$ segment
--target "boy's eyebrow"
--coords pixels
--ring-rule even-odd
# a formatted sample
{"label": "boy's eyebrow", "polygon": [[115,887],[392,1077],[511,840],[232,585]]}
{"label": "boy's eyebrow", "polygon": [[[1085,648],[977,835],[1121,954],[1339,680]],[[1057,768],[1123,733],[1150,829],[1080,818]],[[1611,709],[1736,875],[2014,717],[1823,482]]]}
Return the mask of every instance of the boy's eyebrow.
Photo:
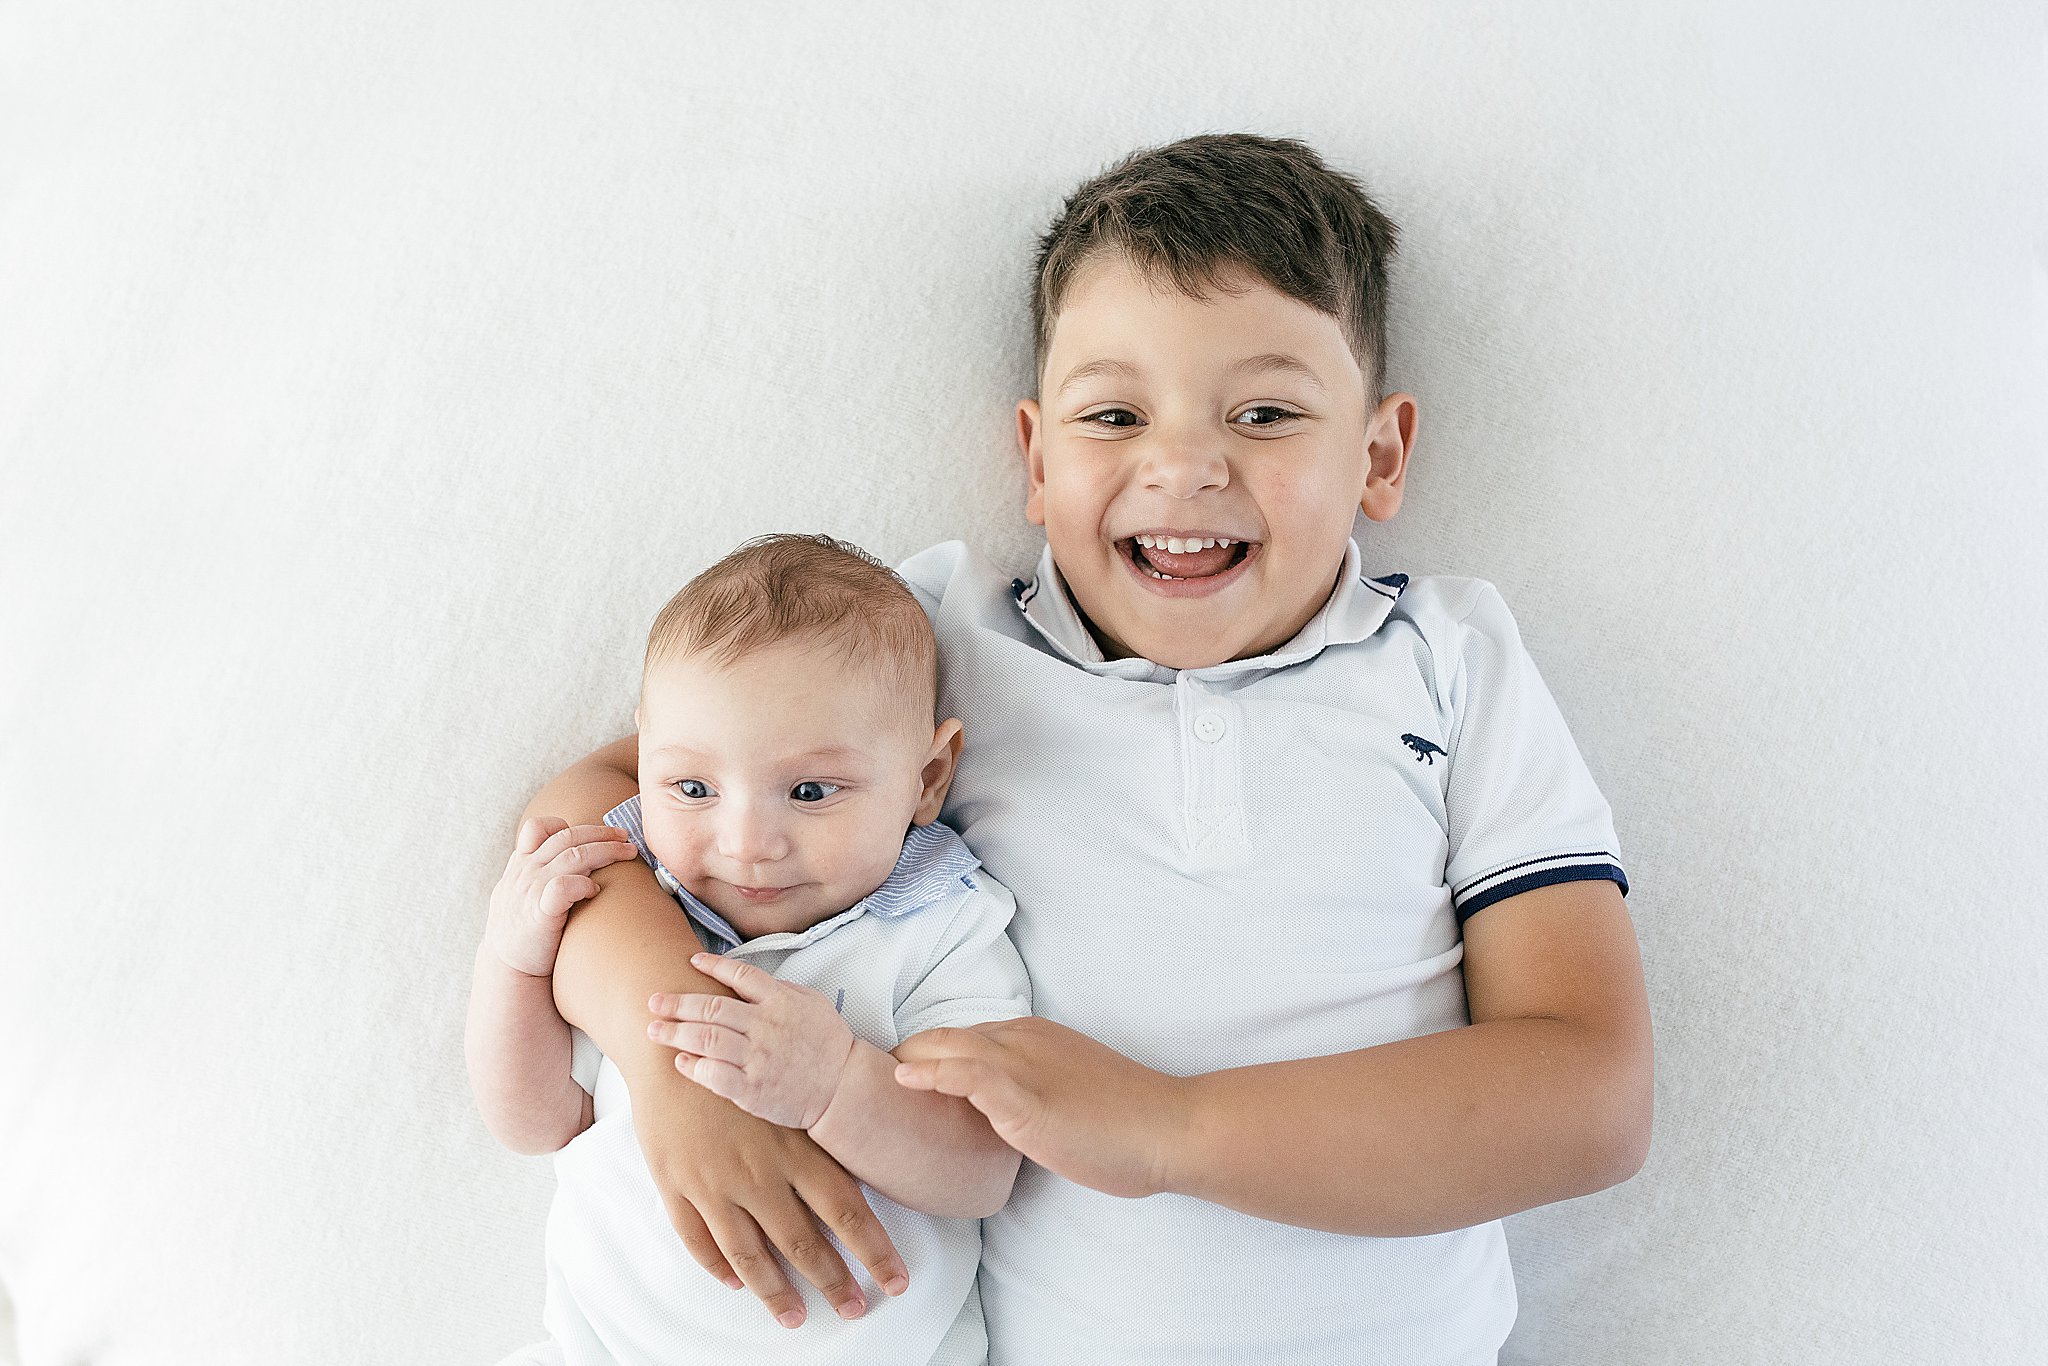
{"label": "boy's eyebrow", "polygon": [[[1237,360],[1226,369],[1226,375],[1233,377],[1244,374],[1277,371],[1297,376],[1326,394],[1327,389],[1314,369],[1300,359],[1284,353],[1268,353]],[[1100,376],[1132,380],[1141,379],[1142,373],[1137,366],[1121,360],[1103,358],[1084,363],[1069,373],[1054,392],[1062,392],[1080,381]]]}
{"label": "boy's eyebrow", "polygon": [[1083,380],[1100,376],[1107,376],[1131,380],[1139,378],[1140,372],[1136,366],[1120,360],[1104,358],[1087,362],[1073,369],[1057,387],[1055,393],[1061,392]]}
{"label": "boy's eyebrow", "polygon": [[1320,391],[1328,392],[1317,373],[1308,365],[1296,357],[1282,353],[1267,353],[1238,361],[1230,366],[1227,373],[1233,375],[1255,372],[1279,371],[1297,376],[1313,385]]}

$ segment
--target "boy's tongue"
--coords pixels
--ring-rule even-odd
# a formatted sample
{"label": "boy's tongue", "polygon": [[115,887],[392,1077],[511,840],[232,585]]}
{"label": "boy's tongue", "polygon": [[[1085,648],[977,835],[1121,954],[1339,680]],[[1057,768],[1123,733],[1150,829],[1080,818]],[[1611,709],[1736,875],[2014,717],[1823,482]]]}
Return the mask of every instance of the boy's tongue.
{"label": "boy's tongue", "polygon": [[1221,572],[1229,567],[1241,548],[1237,545],[1219,546],[1177,554],[1162,548],[1149,548],[1134,543],[1134,549],[1140,562],[1161,573],[1180,578],[1194,578],[1207,577]]}

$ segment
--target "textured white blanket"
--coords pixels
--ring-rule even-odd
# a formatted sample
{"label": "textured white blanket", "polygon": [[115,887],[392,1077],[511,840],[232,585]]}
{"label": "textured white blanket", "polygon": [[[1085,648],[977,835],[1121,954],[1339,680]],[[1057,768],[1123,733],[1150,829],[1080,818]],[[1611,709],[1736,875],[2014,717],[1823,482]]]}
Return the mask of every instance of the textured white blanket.
{"label": "textured white blanket", "polygon": [[496,1151],[471,1110],[459,1053],[469,954],[520,803],[546,775],[629,726],[631,673],[645,619],[686,575],[752,532],[828,528],[892,559],[954,535],[1028,564],[1009,408],[1029,383],[1025,267],[1061,192],[1128,148],[1212,128],[1302,135],[1369,181],[1404,228],[1391,372],[1424,411],[1407,509],[1365,541],[1380,571],[1473,573],[1501,586],[1616,811],[1658,1024],[1659,1125],[1647,1170],[1619,1189],[1510,1221],[1523,1309],[1506,1361],[1590,1365],[2020,1361],[2048,1338],[2043,894],[2048,502],[2048,36],[2037,4],[1659,7],[1609,0],[1526,3],[730,6],[660,3],[133,4],[23,0],[0,9],[0,1274],[24,1366],[487,1361],[537,1334],[547,1166]]}

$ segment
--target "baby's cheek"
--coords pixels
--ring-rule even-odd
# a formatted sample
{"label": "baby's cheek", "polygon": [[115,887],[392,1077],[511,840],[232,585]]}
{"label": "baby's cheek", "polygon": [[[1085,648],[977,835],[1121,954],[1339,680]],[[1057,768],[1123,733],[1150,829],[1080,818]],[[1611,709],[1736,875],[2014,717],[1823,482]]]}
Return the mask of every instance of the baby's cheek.
{"label": "baby's cheek", "polygon": [[643,816],[643,838],[656,859],[678,877],[686,881],[694,874],[696,862],[693,845],[685,828],[675,820]]}

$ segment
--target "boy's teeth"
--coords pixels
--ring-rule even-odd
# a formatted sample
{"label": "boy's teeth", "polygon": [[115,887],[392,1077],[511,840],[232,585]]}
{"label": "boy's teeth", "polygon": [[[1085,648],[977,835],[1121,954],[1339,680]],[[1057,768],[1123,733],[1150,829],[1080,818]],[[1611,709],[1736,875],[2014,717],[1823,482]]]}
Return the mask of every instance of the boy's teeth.
{"label": "boy's teeth", "polygon": [[1150,535],[1139,535],[1134,538],[1137,544],[1148,549],[1161,549],[1173,554],[1191,553],[1214,547],[1228,547],[1237,543],[1230,538],[1194,538],[1162,537]]}

